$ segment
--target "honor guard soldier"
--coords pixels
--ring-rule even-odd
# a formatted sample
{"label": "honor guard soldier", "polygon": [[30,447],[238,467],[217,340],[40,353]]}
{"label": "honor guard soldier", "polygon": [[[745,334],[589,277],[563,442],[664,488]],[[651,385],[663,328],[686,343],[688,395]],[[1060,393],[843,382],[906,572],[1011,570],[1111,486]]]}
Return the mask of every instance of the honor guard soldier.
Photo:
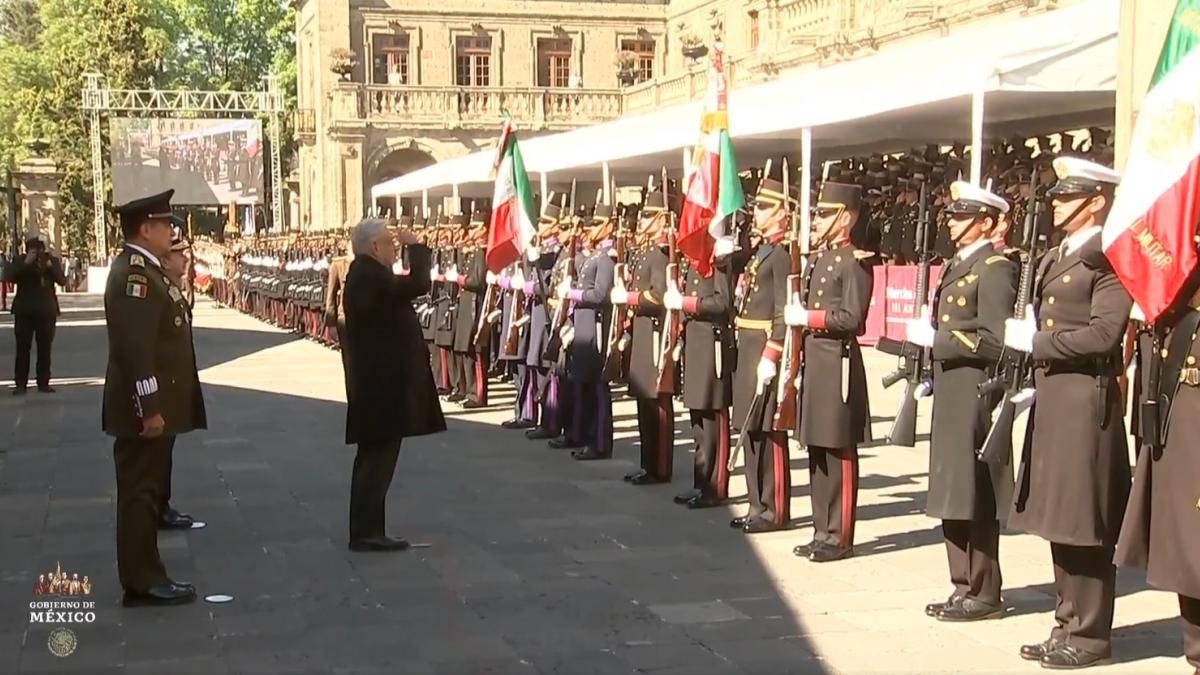
{"label": "honor guard soldier", "polygon": [[728,498],[730,439],[730,406],[733,400],[734,336],[731,322],[734,305],[730,257],[734,249],[733,236],[725,236],[714,241],[714,260],[710,274],[705,278],[696,265],[687,265],[682,290],[669,288],[664,298],[664,305],[669,310],[682,310],[686,317],[684,334],[682,402],[688,409],[694,449],[693,490],[675,496],[675,502],[693,509],[726,505]]}
{"label": "honor guard soldier", "polygon": [[[730,526],[749,534],[784,529],[790,521],[790,473],[787,431],[774,429],[776,398],[773,384],[782,354],[786,328],[784,318],[791,262],[783,241],[788,231],[788,209],[784,208],[784,185],[765,176],[759,186],[754,204],[754,229],[760,243],[752,249],[745,249],[735,262],[734,272],[742,271],[736,296],[738,305],[736,322],[738,354],[734,383],[734,423],[740,425],[740,433],[747,434],[745,468],[749,506],[747,515],[731,519]],[[797,190],[792,186],[787,197],[793,209],[798,203]]]}
{"label": "honor guard soldier", "polygon": [[1200,531],[1200,456],[1196,440],[1200,435],[1200,341],[1196,340],[1200,325],[1200,294],[1198,290],[1171,321],[1160,352],[1152,359],[1142,352],[1139,368],[1155,372],[1146,378],[1159,385],[1141,396],[1157,407],[1155,418],[1143,411],[1143,430],[1153,424],[1156,433],[1143,432],[1134,473],[1133,485],[1115,557],[1118,565],[1144,569],[1148,585],[1177,595],[1182,623],[1184,657],[1200,675],[1200,541],[1195,534]]}
{"label": "honor guard soldier", "polygon": [[111,266],[105,293],[105,305],[109,352],[104,391],[102,418],[104,431],[114,437],[114,454],[117,482],[117,560],[124,606],[178,604],[194,600],[194,586],[169,579],[158,552],[156,525],[171,451],[177,435],[206,427],[205,410],[196,367],[188,304],[182,293],[169,280],[160,261],[170,250],[173,226],[179,224],[171,211],[170,201],[173,190],[127,203],[116,209],[126,244]]}
{"label": "honor guard soldier", "polygon": [[[567,338],[572,330],[570,321],[571,303],[560,296],[563,288],[570,288],[583,260],[582,241],[587,237],[582,216],[572,213],[565,216],[559,238],[565,243],[559,248],[551,272],[546,302],[549,319],[546,342],[542,350],[542,359],[550,374],[546,398],[547,403],[546,418],[541,425],[545,430],[554,434],[546,444],[555,449],[576,449],[582,447],[582,442],[572,437],[577,404],[575,387],[568,378],[567,363]],[[535,431],[529,438],[538,438],[542,435]],[[551,406],[555,414],[550,415]],[[556,350],[550,348],[557,344]]]}
{"label": "honor guard soldier", "polygon": [[1102,253],[1100,231],[1109,211],[1119,175],[1111,169],[1081,159],[1060,157],[1052,162],[1059,181],[1049,189],[1055,225],[1065,236],[1061,245],[1044,256],[1039,267],[1033,310],[1023,320],[1009,319],[1004,340],[1008,348],[1033,355],[1035,396],[1009,522],[1012,528],[1040,536],[1050,542],[1057,596],[1056,625],[1046,641],[1021,647],[1020,656],[1054,669],[1081,668],[1110,661],[1116,574],[1112,559],[1131,484],[1122,396],[1117,380],[1123,369],[1122,345],[1133,302]]}
{"label": "honor guard soldier", "polygon": [[633,313],[629,354],[628,391],[636,401],[640,450],[640,469],[625,476],[625,480],[635,485],[670,482],[673,465],[673,430],[674,417],[671,391],[661,392],[659,385],[659,361],[664,314],[663,297],[667,290],[667,215],[661,191],[646,195],[642,211],[637,245],[629,261],[629,288],[619,279],[611,297],[614,308],[614,321],[622,320],[628,307]]}
{"label": "honor guard soldier", "polygon": [[460,361],[466,397],[461,406],[465,409],[474,409],[486,406],[488,398],[487,363],[487,349],[481,352],[476,349],[475,340],[481,313],[487,310],[482,305],[487,288],[488,272],[485,259],[487,231],[486,213],[476,210],[466,228],[466,245],[460,253],[460,263],[457,281],[460,289],[454,339],[454,351]]}
{"label": "honor guard soldier", "polygon": [[1011,317],[1016,294],[1017,269],[1011,260],[997,253],[987,237],[1010,205],[991,192],[960,180],[951,186],[951,203],[945,207],[951,237],[958,251],[943,267],[934,302],[936,313],[932,327],[926,319],[912,319],[907,323],[908,342],[933,349],[933,405],[927,514],[941,520],[953,590],[948,600],[927,605],[926,614],[947,621],[969,621],[999,617],[1003,614],[998,546],[1001,522],[1008,513],[1012,488],[1012,464],[990,465],[977,458],[990,426],[991,401],[980,400],[979,387],[994,370],[1002,351],[1005,320]]}
{"label": "honor guard soldier", "polygon": [[577,460],[609,459],[612,453],[613,437],[612,398],[604,374],[605,359],[604,339],[612,311],[610,297],[614,282],[615,261],[611,255],[614,224],[612,206],[597,203],[593,215],[593,225],[587,233],[589,247],[579,267],[578,278],[574,285],[563,283],[558,290],[559,299],[569,299],[573,306],[572,325],[573,332],[568,347],[568,375],[574,387],[574,423],[570,438],[586,447],[571,454]]}
{"label": "honor guard soldier", "polygon": [[562,245],[560,235],[560,222],[564,214],[562,207],[547,200],[539,219],[535,245],[538,249],[538,259],[525,264],[526,273],[519,269],[510,282],[514,289],[520,287],[528,300],[528,322],[524,329],[524,366],[529,376],[525,387],[532,399],[531,406],[532,414],[527,419],[536,425],[525,433],[530,440],[550,440],[558,437],[562,431],[557,384],[552,385],[550,368],[541,358],[549,336],[550,312],[547,300],[552,296],[553,288],[551,278]]}
{"label": "honor guard soldier", "polygon": [[348,359],[345,326],[344,290],[346,277],[351,259],[350,255],[343,252],[332,260],[328,269],[324,307],[325,316],[327,324],[335,327],[339,348],[341,352],[346,390],[349,393],[349,370],[346,366]]}
{"label": "honor guard soldier", "polygon": [[[174,227],[171,244],[167,255],[160,260],[168,278],[181,293],[187,281],[187,270],[190,262],[191,248],[180,227]],[[159,512],[159,529],[190,530],[196,522],[191,516],[178,511],[170,505],[172,493],[173,447],[167,450],[166,465],[166,479],[163,486]],[[192,321],[192,304],[189,300],[187,307],[186,321],[190,325]]]}
{"label": "honor guard soldier", "polygon": [[440,293],[434,295],[438,308],[434,315],[435,327],[435,343],[439,349],[440,367],[444,377],[440,383],[439,393],[443,393],[449,402],[458,402],[465,398],[459,376],[457,359],[453,355],[454,332],[459,289],[457,263],[458,251],[454,244],[454,233],[462,224],[453,225],[448,215],[443,214],[438,217],[438,228],[442,244],[438,263],[439,273],[435,279]]}
{"label": "honor guard soldier", "polygon": [[849,238],[862,210],[860,186],[827,182],[822,185],[812,223],[813,233],[811,247],[821,251],[812,257],[805,272],[801,298],[792,299],[784,314],[788,326],[804,328],[797,440],[808,449],[814,535],[810,545],[797,547],[793,552],[816,562],[828,562],[852,556],[859,475],[857,445],[871,439],[869,405],[865,369],[857,338],[864,334],[873,285],[873,274],[867,262],[871,253],[857,249]]}

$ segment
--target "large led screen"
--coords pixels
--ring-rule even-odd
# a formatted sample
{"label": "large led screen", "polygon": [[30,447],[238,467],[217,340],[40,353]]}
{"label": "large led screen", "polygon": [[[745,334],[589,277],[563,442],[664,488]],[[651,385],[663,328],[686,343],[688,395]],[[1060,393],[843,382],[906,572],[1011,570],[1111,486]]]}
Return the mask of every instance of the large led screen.
{"label": "large led screen", "polygon": [[110,123],[112,171],[114,202],[119,204],[174,188],[173,203],[181,205],[256,204],[262,202],[264,193],[264,153],[261,122],[251,119],[113,118]]}

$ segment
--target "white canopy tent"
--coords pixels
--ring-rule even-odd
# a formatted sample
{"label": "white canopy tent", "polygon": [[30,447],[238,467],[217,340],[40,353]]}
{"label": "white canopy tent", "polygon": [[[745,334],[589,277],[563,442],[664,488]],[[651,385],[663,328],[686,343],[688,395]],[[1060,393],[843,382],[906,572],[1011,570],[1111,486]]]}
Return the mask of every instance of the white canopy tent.
{"label": "white canopy tent", "polygon": [[[729,97],[731,133],[740,166],[752,166],[772,156],[799,151],[803,128],[812,129],[813,141],[820,156],[842,157],[868,150],[898,150],[930,142],[970,141],[980,130],[972,128],[973,108],[982,100],[986,136],[1033,135],[1074,127],[1112,124],[1115,101],[1119,0],[1086,0],[1033,17],[1023,17],[955,31],[948,36],[889,47],[874,55],[819,69],[802,70],[769,82],[732,90]],[[602,164],[615,176],[642,177],[666,165],[677,175],[682,167],[684,151],[696,142],[702,102],[696,101],[571,131],[521,140],[526,166],[536,184],[539,173],[549,174],[549,183],[559,188],[575,179],[599,184]],[[491,195],[489,173],[493,151],[482,151],[436,164],[372,187],[372,198],[410,195],[484,197]]]}

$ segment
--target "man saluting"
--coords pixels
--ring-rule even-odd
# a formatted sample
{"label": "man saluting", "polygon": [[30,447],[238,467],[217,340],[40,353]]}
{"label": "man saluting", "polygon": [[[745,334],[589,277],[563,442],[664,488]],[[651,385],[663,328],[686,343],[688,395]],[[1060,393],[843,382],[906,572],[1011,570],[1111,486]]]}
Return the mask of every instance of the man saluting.
{"label": "man saluting", "polygon": [[206,427],[205,410],[197,372],[187,300],[170,281],[160,262],[170,250],[174,225],[179,224],[170,207],[173,190],[130,202],[117,210],[126,245],[111,266],[105,294],[105,304],[109,351],[102,414],[104,431],[113,437],[117,487],[117,547],[119,580],[125,591],[124,606],[179,604],[195,599],[194,586],[168,578],[158,553],[157,534],[164,481],[176,435]]}

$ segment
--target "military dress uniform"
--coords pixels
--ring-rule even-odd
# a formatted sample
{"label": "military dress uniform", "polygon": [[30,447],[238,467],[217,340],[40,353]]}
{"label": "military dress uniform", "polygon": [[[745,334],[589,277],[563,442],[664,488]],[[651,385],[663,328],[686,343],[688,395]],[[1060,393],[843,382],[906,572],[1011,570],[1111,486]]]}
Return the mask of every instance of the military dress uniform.
{"label": "military dress uniform", "polygon": [[[1011,317],[1016,295],[1017,268],[1009,259],[997,253],[989,241],[982,239],[961,249],[943,268],[935,296],[934,334],[931,353],[933,364],[933,400],[927,515],[941,519],[953,592],[947,602],[928,605],[925,613],[947,621],[986,618],[1001,614],[1001,574],[998,555],[999,532],[1012,496],[1012,463],[1000,466],[981,462],[977,457],[990,427],[994,396],[982,401],[977,388],[993,373],[1003,348],[1004,321]],[[948,206],[949,212],[997,216],[1009,208],[1006,202],[986,191],[965,183],[955,202]]]}
{"label": "military dress uniform", "polygon": [[[733,519],[729,525],[749,533],[781,529],[790,522],[790,490],[791,486],[787,431],[775,431],[774,420],[777,403],[773,383],[767,383],[759,390],[757,368],[763,358],[779,363],[785,337],[784,311],[787,301],[791,260],[780,233],[778,240],[761,242],[754,250],[745,249],[734,259],[734,272],[742,272],[736,295],[738,304],[736,319],[738,356],[733,389],[733,422],[742,434],[747,434],[745,466],[749,508],[745,516]],[[756,200],[777,206],[783,202],[782,183],[764,178]],[[760,396],[762,404],[754,406],[755,399]]]}
{"label": "military dress uniform", "polygon": [[[631,254],[629,265],[630,284],[627,290],[627,306],[633,313],[631,336],[628,348],[629,355],[628,392],[636,401],[640,451],[640,470],[625,476],[626,480],[636,485],[670,482],[673,466],[673,400],[671,391],[659,392],[659,366],[661,338],[666,311],[662,303],[667,289],[668,256],[661,243],[653,242]],[[661,192],[647,196],[661,202]]]}
{"label": "military dress uniform", "polygon": [[[1115,556],[1116,564],[1144,569],[1147,583],[1155,588],[1177,594],[1182,622],[1184,656],[1200,673],[1200,540],[1195,536],[1200,527],[1200,454],[1196,441],[1200,436],[1200,340],[1196,339],[1200,326],[1200,297],[1193,297],[1188,306],[1173,322],[1163,347],[1158,391],[1147,394],[1166,406],[1161,412],[1161,446],[1145,445],[1138,454],[1132,488]],[[1144,361],[1138,369],[1154,367]]]}
{"label": "military dress uniform", "polygon": [[[126,593],[125,604],[184,602],[196,595],[191,585],[173,583],[168,577],[158,552],[156,528],[164,482],[169,474],[169,453],[177,435],[206,427],[206,415],[196,366],[188,304],[182,293],[169,280],[155,255],[129,242],[111,265],[104,297],[109,350],[102,409],[103,430],[113,437],[117,485],[117,550],[119,579]],[[170,200],[173,190],[135,201],[118,208],[124,232],[135,232],[143,221],[171,219]],[[165,424],[161,436],[142,438],[142,420],[160,414]]]}
{"label": "military dress uniform", "polygon": [[[535,289],[535,293],[541,296],[544,303],[547,320],[544,343],[538,353],[544,367],[548,369],[547,387],[543,398],[545,405],[543,411],[542,433],[531,434],[531,438],[549,437],[548,446],[558,449],[577,448],[584,444],[572,436],[577,401],[575,389],[569,380],[566,365],[568,350],[564,343],[557,358],[550,359],[547,350],[550,341],[557,339],[552,333],[556,330],[554,320],[560,312],[571,313],[570,300],[557,298],[557,288],[568,279],[569,265],[578,273],[581,268],[582,252],[575,250],[579,247],[573,243],[559,248],[549,275],[549,284],[542,290]],[[579,225],[572,236],[575,242],[582,236]],[[562,329],[570,333],[571,323],[569,317]]]}
{"label": "military dress uniform", "polygon": [[[453,357],[454,329],[456,321],[459,287],[457,283],[458,273],[457,267],[458,257],[457,249],[450,245],[444,245],[441,250],[438,259],[439,274],[435,277],[440,293],[434,296],[437,307],[434,314],[435,327],[434,331],[435,343],[439,352],[439,368],[443,376],[438,391],[448,393],[452,397],[463,397],[462,384],[459,377],[458,361]],[[442,214],[438,221],[439,229],[445,232],[451,227],[450,217]]]}
{"label": "military dress uniform", "polygon": [[328,271],[325,294],[324,309],[327,323],[334,323],[343,366],[346,391],[350,391],[348,360],[349,356],[348,352],[349,348],[346,337],[344,297],[345,280],[349,268],[350,258],[346,256],[338,256],[331,261]]}
{"label": "military dress uniform", "polygon": [[[1110,656],[1116,573],[1113,557],[1131,481],[1121,393],[1117,381],[1123,368],[1122,346],[1132,302],[1101,250],[1100,223],[1068,236],[1060,247],[1049,252],[1040,263],[1034,305],[1036,319],[1027,316],[1029,343],[1017,345],[1018,327],[1009,327],[1008,344],[1033,355],[1036,396],[1026,434],[1009,525],[1015,529],[1038,535],[1050,542],[1058,601],[1055,614],[1056,625],[1047,641],[1021,649],[1022,656],[1063,667],[1079,667],[1082,661],[1106,660]],[[1060,158],[1054,161],[1060,179],[1048,194],[1111,197],[1119,176],[1110,169],[1079,160]]]}
{"label": "military dress uniform", "polygon": [[481,312],[486,311],[482,304],[487,290],[485,251],[482,247],[471,247],[462,252],[460,258],[461,262],[457,282],[460,288],[453,344],[454,353],[460,361],[466,397],[463,407],[468,409],[486,406],[488,400],[487,353],[476,350],[475,339]]}
{"label": "military dress uniform", "polygon": [[735,365],[735,348],[732,321],[734,305],[729,256],[724,256],[716,262],[710,275],[704,278],[695,266],[687,266],[681,291],[683,311],[686,317],[682,371],[682,402],[689,412],[689,424],[695,451],[693,466],[693,492],[677,496],[676,501],[691,508],[704,508],[722,505],[728,498],[730,439],[730,406],[733,400],[733,369]]}
{"label": "military dress uniform", "polygon": [[[872,255],[846,242],[813,255],[805,272],[801,296],[806,309],[802,375],[798,415],[797,441],[808,450],[814,536],[805,554],[814,561],[822,562],[850,556],[853,544],[858,486],[858,445],[871,439],[869,404],[865,368],[857,338],[865,333],[874,277],[867,261]],[[818,202],[820,207],[837,207],[857,211],[860,201],[858,186],[825,182]]]}
{"label": "military dress uniform", "polygon": [[[559,240],[551,236],[548,240],[540,242],[538,259],[527,264],[523,291],[528,300],[527,309],[529,320],[524,329],[523,346],[525,350],[523,364],[528,375],[525,387],[532,395],[533,416],[529,418],[536,426],[526,432],[526,437],[532,440],[546,440],[557,438],[562,432],[557,381],[552,382],[550,365],[544,362],[542,357],[549,334],[551,312],[549,303],[552,293],[552,276],[560,251]],[[561,207],[547,202],[541,217],[541,226],[559,222],[561,215]]]}
{"label": "military dress uniform", "polygon": [[[612,314],[611,293],[614,283],[615,261],[611,254],[612,242],[601,242],[586,252],[578,266],[578,277],[569,293],[572,304],[572,338],[567,348],[567,372],[574,389],[574,414],[570,439],[587,447],[572,454],[576,460],[608,459],[612,455],[613,436],[612,398],[604,375],[607,328]],[[594,221],[599,224],[611,218],[611,207],[602,204],[595,207]]]}

